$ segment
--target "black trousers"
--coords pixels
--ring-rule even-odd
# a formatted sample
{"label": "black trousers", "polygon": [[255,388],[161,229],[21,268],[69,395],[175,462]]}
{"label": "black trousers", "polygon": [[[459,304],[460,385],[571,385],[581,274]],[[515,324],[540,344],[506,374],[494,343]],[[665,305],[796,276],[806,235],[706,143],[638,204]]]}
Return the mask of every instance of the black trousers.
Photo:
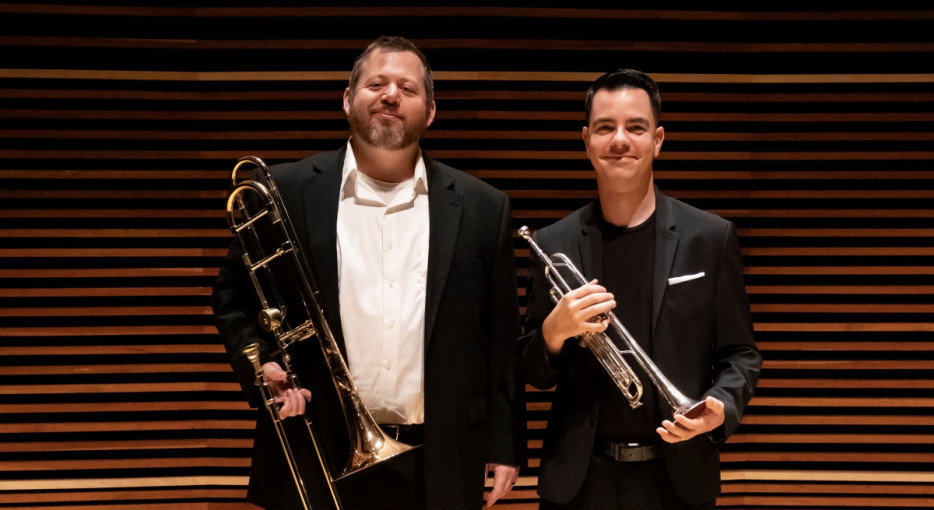
{"label": "black trousers", "polygon": [[640,462],[619,462],[596,452],[591,458],[588,472],[581,490],[572,501],[564,505],[559,505],[543,499],[540,504],[540,510],[713,510],[716,504],[715,500],[699,506],[686,504],[677,496],[671,483],[663,458]]}

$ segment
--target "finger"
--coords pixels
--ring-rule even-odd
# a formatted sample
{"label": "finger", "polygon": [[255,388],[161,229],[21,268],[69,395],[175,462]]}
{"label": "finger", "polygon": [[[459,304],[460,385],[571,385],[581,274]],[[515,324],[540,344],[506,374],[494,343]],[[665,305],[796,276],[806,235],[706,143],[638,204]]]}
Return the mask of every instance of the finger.
{"label": "finger", "polygon": [[485,503],[485,507],[489,508],[493,506],[500,498],[503,495],[502,492],[494,488],[492,489],[487,498]]}
{"label": "finger", "polygon": [[659,428],[659,432],[667,442],[676,443],[691,437],[691,431],[682,428],[668,420],[662,422],[663,427]]}
{"label": "finger", "polygon": [[283,395],[283,404],[279,411],[280,418],[285,418],[297,415],[301,412],[303,412],[304,404],[304,400],[298,392],[290,388]]}
{"label": "finger", "polygon": [[493,487],[488,498],[485,506],[490,507],[507,492],[507,475],[500,471],[494,469],[494,478]]}
{"label": "finger", "polygon": [[306,401],[303,393],[299,390],[293,390],[294,398],[294,403],[295,403],[293,416],[302,415],[305,411],[306,405]]}
{"label": "finger", "polygon": [[281,401],[281,404],[278,409],[278,414],[280,419],[284,419],[290,416],[291,408],[293,404],[289,398],[288,394],[289,390],[287,390],[277,397],[277,401]]}
{"label": "finger", "polygon": [[700,418],[696,419],[691,419],[686,417],[682,415],[674,415],[674,426],[682,430],[688,431],[692,431],[696,429],[696,425],[700,422]]}
{"label": "finger", "polygon": [[[482,506],[488,507],[496,502],[490,503],[490,499],[493,497],[493,493],[496,489],[495,485],[496,483],[494,477],[494,487],[491,487],[489,493],[483,496],[484,505]],[[486,483],[490,478],[490,472],[493,468],[493,464],[487,464],[483,469],[483,485],[486,485]]]}
{"label": "finger", "polygon": [[566,295],[572,299],[576,299],[584,296],[591,293],[596,292],[605,292],[605,288],[601,285],[598,284],[596,279],[594,279],[589,282],[579,287],[568,292]]}
{"label": "finger", "polygon": [[263,365],[263,373],[264,377],[268,380],[279,381],[284,381],[287,375],[285,371],[275,362],[268,362]]}
{"label": "finger", "polygon": [[287,392],[286,397],[287,406],[287,411],[286,416],[289,417],[294,416],[298,413],[299,402],[303,402],[303,399],[297,398],[297,394],[295,390],[290,388]]}
{"label": "finger", "polygon": [[581,313],[589,312],[588,317],[608,310],[615,306],[614,295],[611,293],[603,291],[588,294],[569,301],[569,310],[576,310]]}
{"label": "finger", "polygon": [[616,302],[612,294],[601,294],[602,297],[596,302],[582,307],[578,313],[588,320],[590,320],[595,316],[609,312],[616,307]]}
{"label": "finger", "polygon": [[721,401],[711,396],[709,396],[705,399],[706,409],[713,413],[718,414],[724,414],[725,404]]}
{"label": "finger", "polygon": [[[612,306],[601,312],[595,314],[583,320],[580,324],[586,331],[596,331],[601,332],[606,330],[610,325],[610,317],[606,315],[602,315],[602,320],[595,320],[600,318],[601,314],[604,314],[610,310]],[[615,304],[615,300],[611,303]]]}
{"label": "finger", "polygon": [[605,293],[597,295],[593,295],[571,302],[568,308],[568,314],[576,321],[584,321],[593,322],[595,317],[599,315],[604,314],[616,307],[616,300],[613,299],[613,294]]}
{"label": "finger", "polygon": [[[690,423],[685,425],[677,421],[673,422],[667,420],[663,422],[668,430],[671,434],[680,438],[690,434],[694,430]],[[679,417],[674,417],[676,421]]]}
{"label": "finger", "polygon": [[[570,296],[565,304],[568,313],[578,315],[585,314],[589,317],[607,309],[613,308],[607,304],[613,300],[613,294],[601,289],[602,290],[576,296]],[[615,303],[610,303],[610,305],[615,305]]]}
{"label": "finger", "polygon": [[673,435],[666,429],[663,427],[659,427],[655,430],[658,433],[662,440],[668,443],[675,443],[680,442],[680,438]]}

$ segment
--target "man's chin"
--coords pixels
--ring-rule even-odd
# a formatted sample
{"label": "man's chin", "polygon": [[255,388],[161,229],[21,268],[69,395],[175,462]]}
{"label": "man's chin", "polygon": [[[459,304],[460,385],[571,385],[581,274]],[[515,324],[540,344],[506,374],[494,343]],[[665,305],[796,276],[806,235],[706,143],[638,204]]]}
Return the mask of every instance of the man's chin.
{"label": "man's chin", "polygon": [[404,145],[404,138],[402,134],[391,132],[374,127],[370,127],[360,138],[368,145],[374,148],[389,150],[400,150]]}

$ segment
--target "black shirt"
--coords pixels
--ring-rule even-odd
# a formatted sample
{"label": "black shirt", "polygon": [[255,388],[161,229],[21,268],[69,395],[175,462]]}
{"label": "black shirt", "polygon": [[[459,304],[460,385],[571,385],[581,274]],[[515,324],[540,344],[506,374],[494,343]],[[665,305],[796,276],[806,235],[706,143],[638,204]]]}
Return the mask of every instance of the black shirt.
{"label": "black shirt", "polygon": [[[651,355],[652,286],[654,266],[655,236],[655,218],[654,213],[648,220],[635,227],[619,227],[601,220],[603,275],[602,285],[613,294],[617,304],[613,312],[625,328],[644,350]],[[606,372],[601,368],[600,407],[597,429],[597,436],[611,441],[650,444],[658,443],[659,439],[655,430],[661,423],[662,417],[658,407],[658,395],[657,390],[631,354],[624,354],[623,359],[633,369],[643,385],[642,405],[634,410]],[[614,333],[611,327],[606,330],[620,349],[626,350],[624,341]]]}

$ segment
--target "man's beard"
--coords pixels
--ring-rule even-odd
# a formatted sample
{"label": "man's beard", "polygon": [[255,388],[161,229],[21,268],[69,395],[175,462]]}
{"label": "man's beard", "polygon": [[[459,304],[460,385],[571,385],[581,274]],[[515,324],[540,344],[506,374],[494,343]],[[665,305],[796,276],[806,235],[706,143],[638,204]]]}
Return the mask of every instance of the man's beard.
{"label": "man's beard", "polygon": [[372,122],[351,105],[350,112],[348,119],[353,134],[360,137],[364,142],[373,147],[388,150],[399,150],[417,143],[427,127],[425,122],[409,124],[403,120],[402,126],[385,125],[378,121]]}

